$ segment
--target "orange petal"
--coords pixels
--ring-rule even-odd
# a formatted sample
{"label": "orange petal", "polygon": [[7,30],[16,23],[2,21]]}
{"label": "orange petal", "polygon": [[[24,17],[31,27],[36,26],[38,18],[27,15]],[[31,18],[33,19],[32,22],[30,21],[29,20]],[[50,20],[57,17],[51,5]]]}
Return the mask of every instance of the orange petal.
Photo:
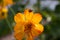
{"label": "orange petal", "polygon": [[17,32],[19,33],[14,33],[15,38],[18,40],[22,40],[24,37],[24,33],[22,32]]}
{"label": "orange petal", "polygon": [[14,28],[14,35],[17,40],[22,40],[24,36],[24,29],[22,21],[21,23],[17,23]]}
{"label": "orange petal", "polygon": [[8,11],[8,9],[6,8],[2,8],[2,12],[7,13]]}
{"label": "orange petal", "polygon": [[7,4],[13,4],[13,0],[8,0],[10,1],[6,0]]}
{"label": "orange petal", "polygon": [[35,29],[41,32],[43,32],[44,28],[42,24],[36,24],[35,27]]}
{"label": "orange petal", "polygon": [[27,9],[24,11],[25,19],[27,20],[31,20],[31,19],[33,15],[33,14],[32,10]]}
{"label": "orange petal", "polygon": [[36,13],[35,15],[34,13],[32,20],[34,23],[38,23],[42,20],[42,16],[38,13]]}
{"label": "orange petal", "polygon": [[34,39],[31,34],[30,34],[26,36],[26,40],[33,40]]}
{"label": "orange petal", "polygon": [[21,22],[23,22],[25,19],[23,14],[19,13],[15,15],[14,18],[14,19],[16,23]]}
{"label": "orange petal", "polygon": [[24,23],[20,22],[21,23],[16,23],[15,28],[14,26],[14,31],[17,32],[23,32],[24,30],[24,25],[23,27]]}
{"label": "orange petal", "polygon": [[31,32],[33,37],[35,37],[42,33],[44,29],[42,25],[40,24],[36,24],[36,25],[32,30]]}
{"label": "orange petal", "polygon": [[13,0],[4,0],[3,3],[4,1],[4,6],[6,6],[10,4],[10,5],[13,4]]}

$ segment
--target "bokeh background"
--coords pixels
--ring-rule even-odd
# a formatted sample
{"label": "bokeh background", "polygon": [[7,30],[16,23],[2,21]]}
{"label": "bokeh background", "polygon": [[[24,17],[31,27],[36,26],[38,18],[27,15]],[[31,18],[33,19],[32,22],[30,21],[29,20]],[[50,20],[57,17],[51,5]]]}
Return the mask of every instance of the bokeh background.
{"label": "bokeh background", "polygon": [[[13,29],[15,24],[14,19],[14,15],[18,13],[19,12],[24,12],[24,9],[27,8],[31,9],[35,12],[39,12],[42,16],[43,18],[41,22],[44,26],[44,31],[41,35],[37,36],[39,37],[35,39],[38,40],[60,40],[60,0],[54,0],[56,1],[52,0],[12,0],[13,2],[13,4],[9,4],[6,6],[4,7],[8,9],[7,15],[6,13],[7,17],[6,18],[2,18],[2,16],[6,15],[4,14],[2,13],[1,10],[0,11],[1,12],[0,15],[0,40],[15,40],[14,36],[13,35],[13,31],[14,33]],[[2,0],[0,0],[0,3],[1,5],[2,1]],[[0,9],[3,7],[1,6],[0,4]],[[11,0],[7,0],[9,1]]]}

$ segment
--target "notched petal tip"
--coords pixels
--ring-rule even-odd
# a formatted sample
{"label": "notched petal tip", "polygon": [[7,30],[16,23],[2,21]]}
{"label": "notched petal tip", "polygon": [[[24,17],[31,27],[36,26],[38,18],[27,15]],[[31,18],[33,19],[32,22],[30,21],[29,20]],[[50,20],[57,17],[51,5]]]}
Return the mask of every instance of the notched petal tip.
{"label": "notched petal tip", "polygon": [[39,13],[35,13],[33,16],[32,20],[34,23],[38,23],[41,22],[42,18],[42,17]]}
{"label": "notched petal tip", "polygon": [[40,13],[36,13],[38,14],[36,15],[40,17],[40,22],[42,19],[42,15]]}
{"label": "notched petal tip", "polygon": [[35,29],[39,32],[40,30],[41,34],[44,30],[44,28],[42,24],[36,24],[36,25]]}
{"label": "notched petal tip", "polygon": [[14,17],[14,19],[16,23],[21,22],[25,20],[24,17],[25,16],[21,13],[17,13]]}

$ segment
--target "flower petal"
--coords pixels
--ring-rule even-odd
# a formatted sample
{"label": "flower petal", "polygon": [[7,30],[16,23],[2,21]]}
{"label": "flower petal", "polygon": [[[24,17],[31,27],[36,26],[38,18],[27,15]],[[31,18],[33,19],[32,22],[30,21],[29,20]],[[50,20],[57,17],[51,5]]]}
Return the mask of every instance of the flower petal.
{"label": "flower petal", "polygon": [[16,32],[20,32],[18,31],[23,32],[24,30],[24,23],[20,22],[21,23],[17,23],[14,28],[15,33]]}
{"label": "flower petal", "polygon": [[34,23],[38,23],[42,20],[42,16],[38,13],[36,13],[35,15],[34,13],[32,20]]}
{"label": "flower petal", "polygon": [[2,12],[7,13],[8,11],[8,9],[4,7],[3,9],[2,7]]}
{"label": "flower petal", "polygon": [[6,6],[10,4],[11,6],[13,4],[13,0],[3,0],[4,4],[4,6]]}
{"label": "flower petal", "polygon": [[31,20],[31,19],[33,15],[33,14],[32,10],[26,9],[24,12],[24,13],[26,20]]}
{"label": "flower petal", "polygon": [[23,22],[25,19],[23,14],[19,13],[15,15],[14,18],[14,19],[16,23],[21,22]]}
{"label": "flower petal", "polygon": [[14,35],[17,40],[22,40],[24,37],[24,33],[22,32],[17,32],[19,33],[15,33],[15,35]]}
{"label": "flower petal", "polygon": [[43,32],[44,28],[42,24],[35,24],[35,29],[41,32]]}
{"label": "flower petal", "polygon": [[17,23],[14,28],[14,35],[16,39],[21,40],[23,39],[24,35],[24,29],[22,21],[21,23]]}
{"label": "flower petal", "polygon": [[41,24],[35,24],[37,25],[33,28],[32,29],[31,33],[33,37],[35,37],[42,33],[44,28],[43,27]]}
{"label": "flower petal", "polygon": [[30,34],[26,36],[26,40],[33,40],[33,38],[31,34]]}

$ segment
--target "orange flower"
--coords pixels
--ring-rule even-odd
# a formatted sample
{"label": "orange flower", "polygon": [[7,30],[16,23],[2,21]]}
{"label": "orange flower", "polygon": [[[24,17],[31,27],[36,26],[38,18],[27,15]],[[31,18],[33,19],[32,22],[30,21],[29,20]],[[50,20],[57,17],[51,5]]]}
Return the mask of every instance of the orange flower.
{"label": "orange flower", "polygon": [[24,11],[24,15],[23,13],[19,13],[14,16],[14,21],[15,19],[16,24],[14,28],[14,35],[17,40],[23,40],[21,39],[26,38],[26,40],[33,40],[34,38],[35,37],[42,33],[44,29],[43,25],[38,23],[42,20],[42,16],[38,13],[35,13],[35,15],[32,11],[32,10],[27,9]]}

